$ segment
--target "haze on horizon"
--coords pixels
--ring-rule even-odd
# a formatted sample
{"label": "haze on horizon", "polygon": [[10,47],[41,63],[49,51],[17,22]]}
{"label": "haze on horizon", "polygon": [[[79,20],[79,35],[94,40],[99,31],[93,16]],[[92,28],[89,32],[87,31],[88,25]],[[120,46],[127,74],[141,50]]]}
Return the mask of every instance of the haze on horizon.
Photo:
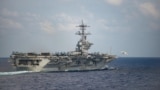
{"label": "haze on horizon", "polygon": [[9,57],[12,51],[29,52],[49,52],[53,53],[62,51],[63,52],[71,51],[75,50],[76,44],[80,37],[74,34],[80,29],[75,26],[81,24],[82,19],[86,25],[92,26],[86,29],[89,33],[93,34],[88,36],[88,40],[94,44],[90,49],[89,52],[101,52],[106,53],[110,52],[110,48],[112,48],[112,54],[115,54],[119,56],[123,56],[120,51],[127,51],[128,53],[127,57],[159,57],[160,55],[160,4],[160,0],[45,0],[47,1],[41,0],[1,0],[0,7],[0,57]]}

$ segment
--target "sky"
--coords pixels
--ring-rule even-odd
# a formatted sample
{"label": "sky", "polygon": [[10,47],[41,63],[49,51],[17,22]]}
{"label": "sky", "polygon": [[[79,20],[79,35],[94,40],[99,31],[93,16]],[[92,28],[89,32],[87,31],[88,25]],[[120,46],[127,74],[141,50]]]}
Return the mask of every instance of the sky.
{"label": "sky", "polygon": [[121,51],[127,51],[128,53],[127,57],[160,57],[160,4],[160,0],[1,0],[0,7],[0,57],[9,57],[13,51],[26,52],[38,52],[36,53],[44,52],[49,52],[53,53],[63,51],[61,52],[74,51],[78,40],[81,37],[74,34],[80,29],[75,26],[81,24],[82,19],[85,24],[91,26],[87,28],[87,32],[89,32],[92,34],[87,37],[88,40],[94,44],[90,49],[89,52],[111,53],[121,57],[125,56],[121,54]]}

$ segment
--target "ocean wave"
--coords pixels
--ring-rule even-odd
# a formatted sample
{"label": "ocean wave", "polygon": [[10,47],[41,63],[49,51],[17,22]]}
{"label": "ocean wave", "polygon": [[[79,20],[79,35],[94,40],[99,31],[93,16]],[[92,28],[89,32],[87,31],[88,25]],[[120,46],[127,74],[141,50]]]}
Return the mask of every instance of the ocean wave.
{"label": "ocean wave", "polygon": [[0,72],[0,76],[5,75],[13,75],[26,73],[32,73],[34,71],[14,71],[10,72]]}

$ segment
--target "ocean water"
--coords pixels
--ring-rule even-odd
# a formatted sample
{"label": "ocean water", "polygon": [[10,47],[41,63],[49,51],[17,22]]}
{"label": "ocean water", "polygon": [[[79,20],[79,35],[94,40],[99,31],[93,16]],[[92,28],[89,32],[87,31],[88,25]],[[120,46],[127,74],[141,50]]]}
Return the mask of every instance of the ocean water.
{"label": "ocean water", "polygon": [[107,70],[95,71],[75,72],[62,72],[46,73],[42,72],[38,73],[33,73],[24,71],[17,73],[14,68],[13,69],[10,62],[8,62],[8,58],[0,58],[0,90],[160,90],[160,58],[119,58],[108,64],[111,67],[117,68],[115,69]]}

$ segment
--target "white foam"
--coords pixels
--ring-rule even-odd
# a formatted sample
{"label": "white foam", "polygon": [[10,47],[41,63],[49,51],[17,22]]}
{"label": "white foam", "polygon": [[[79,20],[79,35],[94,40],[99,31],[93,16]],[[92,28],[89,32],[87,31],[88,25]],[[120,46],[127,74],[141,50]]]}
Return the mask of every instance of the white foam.
{"label": "white foam", "polygon": [[14,75],[18,74],[29,73],[34,72],[32,71],[13,71],[11,72],[0,72],[0,76],[3,75]]}

